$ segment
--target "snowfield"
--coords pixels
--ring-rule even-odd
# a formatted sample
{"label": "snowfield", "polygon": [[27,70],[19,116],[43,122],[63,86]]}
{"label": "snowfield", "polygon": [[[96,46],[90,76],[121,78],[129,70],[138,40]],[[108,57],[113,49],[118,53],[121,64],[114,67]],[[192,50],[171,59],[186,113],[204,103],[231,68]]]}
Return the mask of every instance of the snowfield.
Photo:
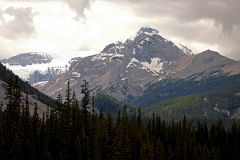
{"label": "snowfield", "polygon": [[63,54],[59,53],[36,53],[45,56],[49,56],[52,58],[51,62],[47,63],[37,64],[28,65],[24,66],[18,65],[14,65],[4,64],[7,68],[11,70],[17,75],[21,78],[26,81],[30,78],[29,76],[36,71],[38,71],[43,74],[47,73],[48,69],[52,69],[58,72],[59,74],[64,73],[68,70],[71,62],[72,62],[71,59],[77,57],[82,57],[86,56],[90,54],[96,54],[96,52],[83,51],[79,51],[81,52],[69,53],[67,57],[66,54],[62,53]]}

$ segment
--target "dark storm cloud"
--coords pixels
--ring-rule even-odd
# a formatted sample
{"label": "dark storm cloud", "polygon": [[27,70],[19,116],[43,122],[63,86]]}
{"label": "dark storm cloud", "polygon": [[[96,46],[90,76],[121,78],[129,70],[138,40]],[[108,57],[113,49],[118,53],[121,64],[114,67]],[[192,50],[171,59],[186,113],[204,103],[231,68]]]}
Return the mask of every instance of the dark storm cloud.
{"label": "dark storm cloud", "polygon": [[35,33],[35,28],[33,22],[33,18],[35,14],[33,13],[32,8],[29,7],[25,8],[19,8],[9,7],[3,12],[2,13],[0,12],[1,15],[5,14],[12,17],[13,19],[8,21],[2,16],[0,16],[1,18],[0,32],[0,36],[10,39],[27,38],[31,36]]}

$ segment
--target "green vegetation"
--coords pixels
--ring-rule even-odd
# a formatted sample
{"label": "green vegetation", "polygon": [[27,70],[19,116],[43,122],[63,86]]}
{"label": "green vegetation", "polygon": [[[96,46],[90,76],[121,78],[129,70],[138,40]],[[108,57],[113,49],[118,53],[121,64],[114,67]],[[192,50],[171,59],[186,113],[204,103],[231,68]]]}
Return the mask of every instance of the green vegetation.
{"label": "green vegetation", "polygon": [[163,103],[176,98],[186,96],[200,94],[204,94],[215,93],[224,91],[228,90],[232,90],[234,92],[240,92],[240,76],[238,75],[236,76],[230,76],[212,77],[198,81],[193,80],[195,79],[181,80],[164,80],[152,85],[145,91],[143,96],[144,98],[141,97],[133,102],[135,104],[140,106],[145,107],[151,106],[158,103]]}
{"label": "green vegetation", "polygon": [[[13,160],[19,160],[23,159],[32,160],[128,160],[166,160],[170,159],[179,160],[186,159],[203,160],[217,160],[240,159],[240,126],[239,122],[228,123],[226,128],[224,122],[219,120],[214,123],[206,123],[202,120],[210,119],[239,118],[240,114],[239,106],[240,102],[239,93],[239,88],[227,87],[221,91],[215,92],[212,90],[206,93],[180,96],[176,96],[172,101],[167,100],[162,103],[143,109],[148,118],[144,117],[140,109],[130,105],[122,103],[107,95],[99,94],[94,97],[90,97],[87,81],[82,86],[82,90],[83,98],[79,104],[75,93],[71,91],[69,81],[67,84],[67,88],[64,99],[60,93],[55,101],[34,89],[20,79],[4,67],[0,65],[0,72],[6,76],[1,75],[0,78],[8,84],[6,88],[7,108],[3,110],[3,104],[0,104],[0,159]],[[52,106],[48,112],[38,116],[38,107],[35,103],[34,113],[30,114],[28,94],[38,95],[39,99]],[[25,101],[22,97],[22,91],[26,91]],[[186,119],[195,119],[187,121]]]}
{"label": "green vegetation", "polygon": [[[179,160],[186,159],[203,160],[215,160],[240,159],[240,125],[235,122],[228,128],[225,128],[222,121],[218,121],[210,126],[205,123],[198,122],[194,124],[185,120],[184,116],[182,120],[167,122],[153,114],[151,118],[144,121],[140,109],[133,111],[130,116],[127,111],[129,109],[125,106],[121,112],[119,111],[116,120],[110,114],[104,115],[101,111],[99,114],[95,113],[95,103],[91,103],[87,83],[82,86],[82,94],[84,95],[80,107],[74,93],[70,89],[70,84],[68,83],[64,101],[59,94],[57,101],[56,106],[47,113],[39,116],[37,110],[39,106],[35,105],[34,114],[29,114],[29,106],[28,95],[22,103],[20,88],[17,77],[8,84],[7,91],[7,97],[8,101],[6,110],[0,109],[0,159],[19,160],[19,159],[38,160],[57,160],[61,159],[68,160],[148,160],[166,160],[170,159]],[[202,98],[200,94],[199,96],[189,96],[182,98],[182,102],[178,101],[169,103],[175,106],[178,111],[182,110],[185,105],[198,103]],[[113,100],[113,104],[117,103]]]}
{"label": "green vegetation", "polygon": [[[123,111],[125,109],[127,110],[128,114],[132,114],[137,108],[137,107],[128,103],[124,103],[119,101],[115,98],[111,96],[105,94],[101,94],[99,93],[94,97],[95,101],[95,107],[98,112],[102,112],[104,115],[111,114],[111,116],[116,117],[117,117],[119,111]],[[125,107],[127,108],[124,108]]]}
{"label": "green vegetation", "polygon": [[97,94],[95,97],[95,105],[99,112],[101,111],[106,114],[109,113],[113,114],[117,114],[121,109],[123,105],[124,104],[122,104],[116,99],[108,95],[102,94]]}
{"label": "green vegetation", "polygon": [[239,112],[237,109],[240,105],[240,98],[237,94],[237,89],[230,89],[225,91],[205,94],[192,95],[179,97],[164,103],[154,105],[147,108],[142,109],[146,115],[150,116],[154,113],[159,115],[160,116],[164,119],[168,120],[175,119],[182,119],[185,115],[187,118],[194,119],[204,119],[213,120],[229,118],[239,118]]}

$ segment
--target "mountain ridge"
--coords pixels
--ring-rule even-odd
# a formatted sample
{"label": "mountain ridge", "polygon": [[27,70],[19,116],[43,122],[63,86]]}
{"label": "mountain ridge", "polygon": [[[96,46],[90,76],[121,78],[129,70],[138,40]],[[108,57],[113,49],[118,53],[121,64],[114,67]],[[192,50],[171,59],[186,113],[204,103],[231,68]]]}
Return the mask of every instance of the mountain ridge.
{"label": "mountain ridge", "polygon": [[55,101],[51,98],[38,91],[38,90],[32,87],[27,83],[23,81],[17,76],[0,63],[0,74],[1,72],[0,79],[0,102],[3,104],[2,109],[6,108],[7,101],[6,97],[7,87],[9,82],[13,80],[11,79],[17,79],[18,81],[18,85],[19,85],[22,96],[21,97],[23,103],[27,93],[29,100],[29,104],[31,113],[33,113],[33,108],[34,110],[35,102],[38,106],[38,111],[40,114],[45,113],[46,113],[49,107],[54,107],[55,103]]}
{"label": "mountain ridge", "polygon": [[49,96],[56,97],[59,92],[64,92],[66,88],[66,81],[70,80],[71,86],[76,92],[77,94],[81,93],[81,84],[83,80],[87,80],[94,94],[100,92],[110,95],[120,100],[125,101],[132,102],[141,97],[144,96],[144,93],[152,84],[157,83],[163,80],[180,79],[192,79],[196,81],[200,81],[209,77],[228,76],[236,75],[240,74],[240,62],[231,59],[223,56],[216,52],[209,50],[204,51],[198,54],[193,54],[193,52],[185,46],[173,43],[173,42],[162,37],[156,29],[148,27],[142,27],[134,35],[122,42],[111,43],[105,46],[100,53],[85,57],[76,57],[71,60],[68,70],[62,74],[52,76],[53,80],[41,81],[33,85]]}
{"label": "mountain ridge", "polygon": [[73,88],[79,92],[80,92],[79,84],[84,79],[90,82],[90,85],[93,92],[102,92],[111,95],[117,99],[131,101],[136,98],[143,96],[144,92],[151,84],[156,83],[164,79],[186,79],[195,77],[195,80],[200,80],[204,78],[214,76],[231,75],[238,74],[236,73],[230,72],[232,65],[237,64],[237,62],[229,58],[223,56],[216,52],[209,50],[196,54],[186,47],[177,45],[159,35],[159,32],[155,29],[143,27],[133,36],[122,42],[110,43],[98,54],[78,59],[71,64],[68,72],[60,77],[58,83],[49,83],[43,86],[40,86],[39,89],[54,97],[56,93],[50,92],[62,87],[66,80],[70,79]]}

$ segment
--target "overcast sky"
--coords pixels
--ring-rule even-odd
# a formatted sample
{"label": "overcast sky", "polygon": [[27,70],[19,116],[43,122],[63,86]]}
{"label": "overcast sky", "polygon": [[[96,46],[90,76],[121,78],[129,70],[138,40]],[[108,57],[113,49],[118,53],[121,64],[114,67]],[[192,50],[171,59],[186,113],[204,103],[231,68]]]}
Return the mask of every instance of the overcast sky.
{"label": "overcast sky", "polygon": [[0,0],[0,59],[21,53],[34,51],[47,52],[59,52],[59,54],[69,53],[81,51],[91,51],[94,53],[100,51],[109,43],[117,41],[123,41],[134,34],[142,26],[150,26],[159,30],[160,35],[175,42],[185,45],[197,53],[207,49],[211,49],[217,51],[226,56],[240,60],[240,0]]}

